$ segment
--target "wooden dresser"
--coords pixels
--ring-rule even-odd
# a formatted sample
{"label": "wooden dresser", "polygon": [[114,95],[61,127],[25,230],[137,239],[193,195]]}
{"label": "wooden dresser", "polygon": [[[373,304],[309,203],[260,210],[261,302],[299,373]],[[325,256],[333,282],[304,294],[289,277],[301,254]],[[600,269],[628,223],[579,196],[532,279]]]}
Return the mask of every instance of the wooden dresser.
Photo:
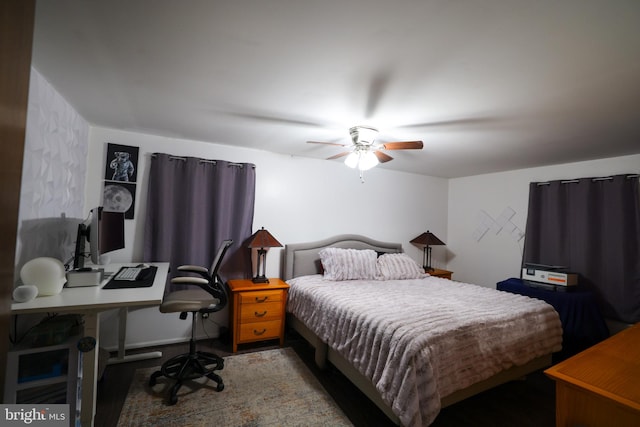
{"label": "wooden dresser", "polygon": [[281,347],[284,343],[284,330],[285,308],[289,287],[287,283],[277,278],[270,278],[268,283],[254,283],[249,279],[236,279],[227,281],[232,295],[232,302],[230,308],[230,322],[232,341],[232,351],[236,353],[238,344],[274,339],[279,339]]}
{"label": "wooden dresser", "polygon": [[556,381],[556,427],[576,426],[603,427],[640,427],[640,324],[637,324],[546,370],[546,374]]}

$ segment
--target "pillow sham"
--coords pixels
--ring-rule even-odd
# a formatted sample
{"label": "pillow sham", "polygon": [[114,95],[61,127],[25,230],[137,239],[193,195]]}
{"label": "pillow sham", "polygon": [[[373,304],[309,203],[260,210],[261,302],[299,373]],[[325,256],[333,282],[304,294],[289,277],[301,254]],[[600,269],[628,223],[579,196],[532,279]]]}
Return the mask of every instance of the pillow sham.
{"label": "pillow sham", "polygon": [[375,279],[377,254],[374,250],[366,249],[362,250],[337,248],[325,248],[319,251],[319,254],[323,269],[323,278],[336,281],[366,279]]}
{"label": "pillow sham", "polygon": [[399,280],[421,278],[429,276],[424,271],[414,260],[404,253],[389,253],[381,255],[377,260],[376,273],[376,278],[379,280]]}

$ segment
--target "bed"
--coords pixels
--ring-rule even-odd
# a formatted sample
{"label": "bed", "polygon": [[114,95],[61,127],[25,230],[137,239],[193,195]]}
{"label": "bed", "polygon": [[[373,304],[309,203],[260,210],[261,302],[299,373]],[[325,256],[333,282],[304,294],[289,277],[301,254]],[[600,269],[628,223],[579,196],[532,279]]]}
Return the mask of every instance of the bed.
{"label": "bed", "polygon": [[[380,268],[391,260],[406,262],[408,258],[403,252],[401,244],[384,242],[357,235],[341,235],[320,241],[285,245],[283,277],[290,285],[287,313],[287,323],[315,348],[315,362],[322,368],[329,362],[344,374],[396,424],[407,426],[430,425],[440,409],[495,386],[551,365],[551,355],[561,349],[562,330],[558,314],[551,306],[541,301],[484,287],[424,275],[422,271],[406,278],[402,274],[382,274]],[[338,250],[341,257],[346,252],[358,260],[366,258],[360,272],[347,280],[334,274],[333,257]],[[378,266],[375,278],[357,276],[370,267],[372,261]]]}

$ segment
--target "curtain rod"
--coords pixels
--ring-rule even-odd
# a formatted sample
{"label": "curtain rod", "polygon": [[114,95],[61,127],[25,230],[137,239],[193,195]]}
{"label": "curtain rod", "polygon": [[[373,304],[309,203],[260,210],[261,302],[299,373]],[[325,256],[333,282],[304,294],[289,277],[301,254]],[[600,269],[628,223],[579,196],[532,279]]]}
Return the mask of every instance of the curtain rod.
{"label": "curtain rod", "polygon": [[[200,164],[201,163],[217,164],[217,161],[215,160],[202,159],[198,159]],[[187,159],[186,157],[176,156],[169,155],[169,159],[172,160],[177,160],[186,161]],[[229,161],[228,166],[234,166],[242,168],[244,167],[244,164],[240,163],[230,162]],[[154,158],[158,156],[154,153],[150,156]],[[255,169],[255,165],[251,165],[253,169],[254,167]]]}
{"label": "curtain rod", "polygon": [[[607,177],[591,178],[592,182],[603,181],[608,181],[613,179],[613,176],[609,176]],[[565,180],[559,182],[562,184],[578,183],[581,181],[578,179],[572,179],[570,180]],[[640,177],[640,174],[631,174],[626,176],[626,179],[631,179]],[[550,182],[539,182],[535,184],[539,186],[546,185],[550,185]]]}

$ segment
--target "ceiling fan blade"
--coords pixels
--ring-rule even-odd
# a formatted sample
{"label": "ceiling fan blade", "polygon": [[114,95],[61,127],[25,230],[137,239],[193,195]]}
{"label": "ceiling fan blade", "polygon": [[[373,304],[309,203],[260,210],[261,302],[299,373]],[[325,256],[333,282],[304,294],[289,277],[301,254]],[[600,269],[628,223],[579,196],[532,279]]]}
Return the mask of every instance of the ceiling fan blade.
{"label": "ceiling fan blade", "polygon": [[389,142],[382,144],[382,148],[386,150],[392,150],[413,149],[423,149],[423,141],[402,141],[400,142]]}
{"label": "ceiling fan blade", "polygon": [[322,144],[336,146],[347,146],[351,144],[345,144],[330,142],[312,141],[307,141],[307,143],[318,144]]}
{"label": "ceiling fan blade", "polygon": [[370,118],[374,116],[378,108],[380,102],[389,85],[391,77],[391,73],[389,69],[383,69],[385,70],[380,70],[373,75],[369,84],[368,95],[365,107],[365,117]]}
{"label": "ceiling fan blade", "polygon": [[259,113],[228,111],[218,111],[222,114],[233,117],[258,121],[269,123],[284,125],[291,125],[315,127],[323,128],[327,126],[326,124],[302,118],[285,117]]}
{"label": "ceiling fan blade", "polygon": [[330,157],[325,160],[331,160],[346,156],[352,152],[348,151],[347,152],[343,152]]}
{"label": "ceiling fan blade", "polygon": [[390,156],[385,153],[376,150],[374,153],[378,159],[379,163],[383,163],[387,162],[394,159]]}
{"label": "ceiling fan blade", "polygon": [[472,125],[494,125],[507,120],[505,117],[489,116],[482,116],[480,117],[471,117],[427,122],[421,123],[414,123],[397,126],[397,128],[416,128],[439,127],[448,127]]}

